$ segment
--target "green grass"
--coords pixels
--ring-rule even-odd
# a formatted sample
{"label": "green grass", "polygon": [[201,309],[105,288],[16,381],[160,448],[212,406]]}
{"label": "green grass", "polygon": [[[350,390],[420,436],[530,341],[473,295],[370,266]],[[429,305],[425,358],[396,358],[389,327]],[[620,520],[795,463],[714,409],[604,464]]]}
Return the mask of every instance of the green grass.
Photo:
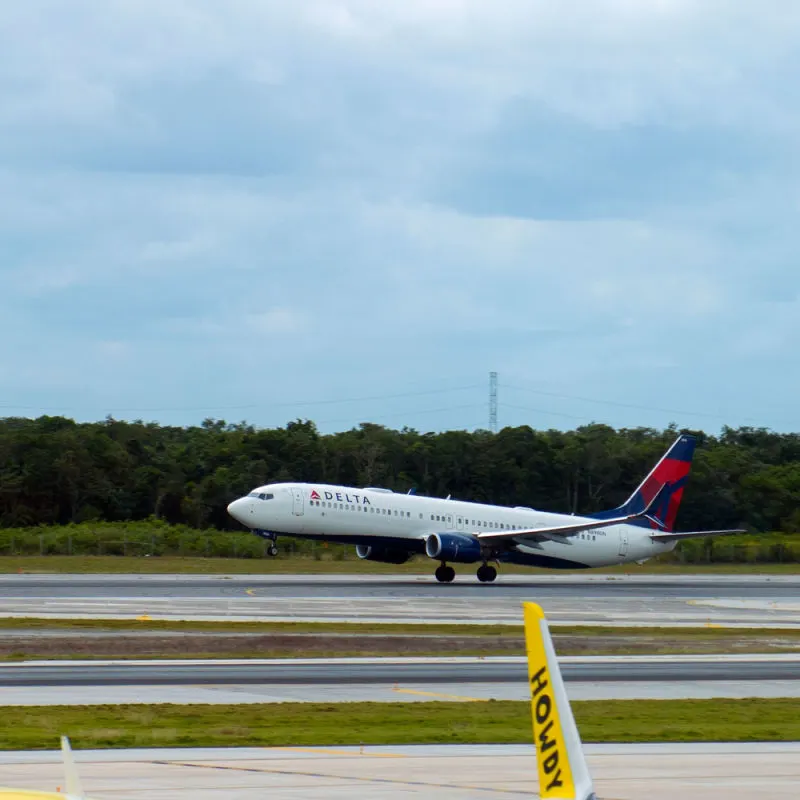
{"label": "green grass", "polygon": [[522,626],[509,625],[469,624],[460,625],[452,624],[374,623],[239,621],[153,620],[146,618],[135,620],[97,619],[51,619],[33,618],[0,618],[0,630],[29,629],[77,630],[92,629],[119,631],[151,631],[156,633],[162,631],[247,633],[314,634],[413,635],[505,636],[520,637],[524,631]]}
{"label": "green grass", "polygon": [[[74,748],[238,746],[324,746],[368,744],[495,743],[528,743],[532,740],[530,706],[527,702],[493,701],[485,702],[368,703],[221,705],[130,705],[83,707],[2,707],[4,730],[0,749],[53,749],[60,734],[70,735]],[[574,702],[573,709],[584,742],[782,741],[800,740],[800,698],[730,700],[726,699],[673,701],[655,700]]]}
{"label": "green grass", "polygon": [[[524,631],[523,625],[482,624],[331,622],[227,621],[178,620],[128,619],[55,619],[27,617],[23,618],[0,618],[0,631],[26,629],[78,630],[85,629],[120,631],[151,631],[155,633],[168,631],[195,632],[306,634],[342,634],[385,635],[505,637],[521,637]],[[549,626],[554,633],[560,636],[615,637],[674,637],[701,640],[716,640],[734,636],[759,638],[780,637],[800,640],[800,629],[762,628],[730,628],[714,626],[690,627],[645,627],[562,625],[550,621]]]}
{"label": "green grass", "polygon": [[[522,626],[419,624],[244,622],[68,619],[16,619],[0,620],[0,660],[64,659],[301,658],[432,656],[503,656],[524,654],[524,639]],[[642,628],[574,626],[554,626],[553,633],[557,651],[563,655],[691,654],[800,652],[800,629],[678,628]],[[37,636],[39,631],[48,631],[49,637]],[[91,631],[103,636],[88,636]]]}
{"label": "green grass", "polygon": [[[428,559],[419,558],[403,565],[392,565],[356,560],[315,559],[303,556],[272,559],[180,557],[176,556],[144,557],[126,556],[0,556],[0,573],[64,573],[167,574],[250,575],[293,574],[432,575],[435,564]],[[588,570],[574,570],[582,574],[632,575],[685,574],[800,574],[800,563],[747,563],[689,564],[648,562],[643,565],[632,564]],[[512,565],[501,565],[500,574],[549,575],[557,574],[552,570]],[[457,567],[459,577],[474,579],[474,569],[469,565]]]}

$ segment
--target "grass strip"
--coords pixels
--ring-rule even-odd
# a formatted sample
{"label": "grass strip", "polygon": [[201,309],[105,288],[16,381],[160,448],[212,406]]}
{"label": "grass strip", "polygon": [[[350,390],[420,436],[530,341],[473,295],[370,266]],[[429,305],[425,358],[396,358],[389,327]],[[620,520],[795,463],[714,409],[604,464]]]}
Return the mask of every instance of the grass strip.
{"label": "grass strip", "polygon": [[[4,730],[0,749],[53,749],[62,733],[70,736],[75,748],[246,746],[322,746],[372,744],[528,743],[532,740],[530,706],[527,702],[491,701],[483,702],[371,703],[300,703],[237,705],[115,705],[84,707],[2,707]],[[800,740],[800,698],[767,699],[651,700],[585,701],[572,703],[582,738],[587,742],[783,741]]]}
{"label": "grass strip", "polygon": [[[154,620],[144,616],[138,619],[60,618],[55,619],[34,617],[0,618],[0,630],[80,630],[178,632],[199,632],[303,634],[405,635],[428,636],[520,637],[525,633],[522,625],[461,624],[421,623],[322,622]],[[556,622],[549,622],[551,630],[559,636],[594,637],[655,637],[709,640],[737,637],[758,639],[776,637],[800,640],[800,628],[730,628],[713,625],[693,627],[637,627],[615,626],[560,625]]]}
{"label": "grass strip", "polygon": [[[61,555],[44,556],[0,556],[0,573],[16,573],[21,572],[44,573],[185,574],[252,574],[256,575],[279,574],[390,574],[431,575],[435,564],[426,559],[415,559],[403,566],[345,559],[313,558],[306,556],[271,558],[217,558],[162,556],[157,557]],[[749,563],[687,564],[648,562],[643,565],[628,565],[592,570],[592,574],[624,575],[675,574],[800,574],[800,563]],[[552,570],[503,564],[500,573],[533,575],[553,574]],[[474,570],[468,566],[458,570],[458,574],[473,577]]]}
{"label": "grass strip", "polygon": [[524,627],[514,625],[382,623],[371,623],[240,621],[154,620],[144,617],[137,619],[54,619],[30,617],[26,618],[0,618],[0,630],[41,629],[132,631],[197,632],[307,634],[407,635],[426,636],[448,635],[469,636],[522,636]]}

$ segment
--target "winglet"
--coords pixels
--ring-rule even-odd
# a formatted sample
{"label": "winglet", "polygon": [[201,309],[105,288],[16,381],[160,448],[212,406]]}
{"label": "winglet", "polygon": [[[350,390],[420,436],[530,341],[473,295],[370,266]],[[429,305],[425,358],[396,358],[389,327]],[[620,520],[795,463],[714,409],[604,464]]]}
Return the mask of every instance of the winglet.
{"label": "winglet", "polygon": [[568,699],[543,610],[535,603],[523,602],[529,681],[531,696],[534,742],[537,758],[540,796],[542,800],[597,800],[582,748],[581,742]]}
{"label": "winglet", "polygon": [[69,740],[67,736],[61,736],[61,746],[65,771],[65,784],[66,794],[76,798],[83,798],[84,796],[81,784],[73,758]]}

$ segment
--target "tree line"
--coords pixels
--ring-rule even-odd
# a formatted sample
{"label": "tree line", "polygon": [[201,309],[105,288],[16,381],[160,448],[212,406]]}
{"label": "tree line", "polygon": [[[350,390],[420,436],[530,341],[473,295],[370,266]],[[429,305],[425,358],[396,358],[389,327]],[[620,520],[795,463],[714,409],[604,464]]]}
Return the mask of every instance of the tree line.
{"label": "tree line", "polygon": [[[402,492],[413,489],[419,494],[578,513],[613,507],[623,502],[680,431],[674,427],[617,429],[595,423],[569,431],[508,427],[495,434],[485,430],[426,433],[407,428],[396,430],[368,423],[344,432],[322,435],[311,421],[294,420],[282,428],[260,429],[248,424],[208,419],[198,426],[178,427],[140,421],[128,422],[109,418],[95,423],[79,423],[65,417],[0,418],[0,528],[51,524],[154,519],[199,528],[237,529],[225,509],[232,499],[266,482],[299,481],[385,487]],[[762,428],[725,428],[717,436],[691,430],[700,440],[678,520],[679,529],[734,527],[792,532],[800,531],[800,434],[779,434]]]}

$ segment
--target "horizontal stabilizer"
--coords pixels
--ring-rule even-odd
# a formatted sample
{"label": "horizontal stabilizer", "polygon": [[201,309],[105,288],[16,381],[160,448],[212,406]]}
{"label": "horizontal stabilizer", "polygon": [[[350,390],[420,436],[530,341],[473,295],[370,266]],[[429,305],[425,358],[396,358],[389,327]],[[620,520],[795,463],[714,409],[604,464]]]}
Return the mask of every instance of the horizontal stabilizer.
{"label": "horizontal stabilizer", "polygon": [[722,535],[727,535],[741,533],[747,533],[748,531],[744,529],[730,529],[728,530],[716,530],[683,532],[672,532],[654,533],[649,536],[654,541],[675,541],[683,539]]}

